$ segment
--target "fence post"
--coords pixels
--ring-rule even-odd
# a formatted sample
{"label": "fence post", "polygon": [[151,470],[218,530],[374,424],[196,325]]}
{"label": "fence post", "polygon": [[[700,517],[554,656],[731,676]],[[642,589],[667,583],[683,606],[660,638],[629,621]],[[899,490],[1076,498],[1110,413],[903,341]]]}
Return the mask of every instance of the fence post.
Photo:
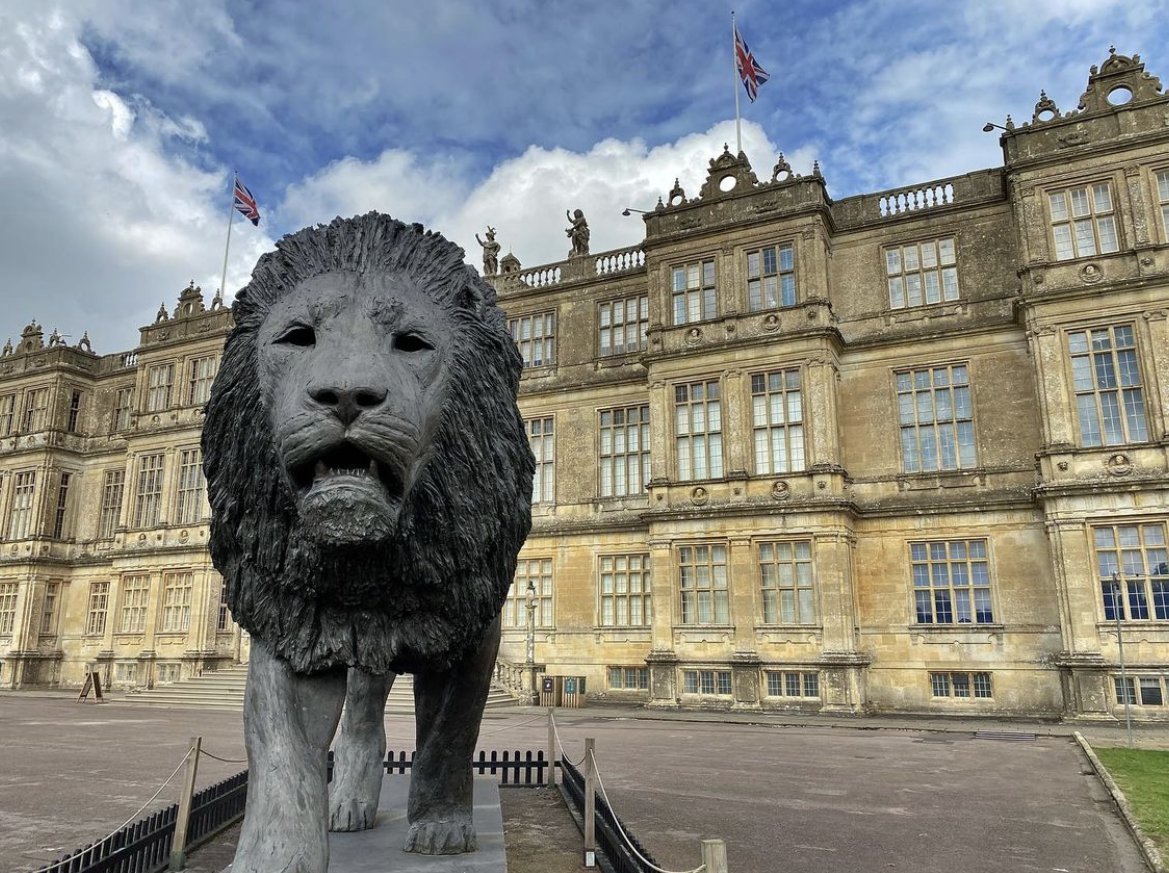
{"label": "fence post", "polygon": [[556,776],[555,767],[557,756],[555,728],[553,718],[553,710],[550,706],[548,710],[548,762],[549,764],[548,775],[546,782],[547,787],[554,787],[556,784]]}
{"label": "fence post", "polygon": [[705,869],[704,873],[728,873],[725,841],[716,839],[701,840],[702,861]]}
{"label": "fence post", "polygon": [[201,737],[196,736],[190,739],[190,747],[186,763],[186,769],[182,792],[180,796],[169,866],[170,871],[177,871],[185,868],[185,852],[189,820],[201,746]]}
{"label": "fence post", "polygon": [[596,786],[594,750],[596,741],[592,738],[585,738],[585,762],[584,851],[584,867],[591,868],[596,867],[595,850],[595,796]]}

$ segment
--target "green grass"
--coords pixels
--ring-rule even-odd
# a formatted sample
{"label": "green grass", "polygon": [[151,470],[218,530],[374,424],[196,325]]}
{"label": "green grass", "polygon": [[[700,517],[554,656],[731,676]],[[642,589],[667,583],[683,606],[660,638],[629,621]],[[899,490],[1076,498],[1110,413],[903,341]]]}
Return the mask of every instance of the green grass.
{"label": "green grass", "polygon": [[1169,751],[1146,750],[1122,748],[1094,748],[1095,753],[1124,793],[1135,816],[1145,833],[1161,851],[1163,857],[1169,857]]}

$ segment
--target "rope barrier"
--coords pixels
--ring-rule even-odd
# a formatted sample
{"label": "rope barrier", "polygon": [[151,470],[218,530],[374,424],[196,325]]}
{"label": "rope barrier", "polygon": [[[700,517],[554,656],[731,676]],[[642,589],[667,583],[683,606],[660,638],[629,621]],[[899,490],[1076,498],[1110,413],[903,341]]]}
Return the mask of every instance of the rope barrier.
{"label": "rope barrier", "polygon": [[707,868],[705,864],[688,871],[668,871],[658,867],[646,859],[637,849],[629,837],[622,828],[604,787],[594,754],[592,758],[594,775],[601,794],[613,815],[613,822],[616,829],[625,842],[630,851],[646,866],[657,873],[702,873]]}
{"label": "rope barrier", "polygon": [[484,732],[480,731],[480,738],[494,734],[505,730],[509,730],[544,720],[544,716],[540,715],[531,718],[514,725],[510,724],[504,725],[493,730]]}
{"label": "rope barrier", "polygon": [[234,764],[247,763],[247,759],[229,759],[220,757],[201,748],[200,753],[205,756],[224,763]]}
{"label": "rope barrier", "polygon": [[555,739],[563,757],[574,767],[579,768],[584,762],[585,758],[583,754],[580,761],[574,762],[569,759],[565,748],[559,734],[554,714],[550,713],[549,715],[553,728]]}
{"label": "rope barrier", "polygon": [[161,784],[156,792],[134,813],[124,822],[100,840],[83,849],[79,850],[71,855],[57,861],[47,867],[42,869],[41,873],[49,873],[88,851],[94,847],[103,844],[136,819],[162,792],[180,771],[186,763],[192,751],[189,747],[186,753],[170,776]]}

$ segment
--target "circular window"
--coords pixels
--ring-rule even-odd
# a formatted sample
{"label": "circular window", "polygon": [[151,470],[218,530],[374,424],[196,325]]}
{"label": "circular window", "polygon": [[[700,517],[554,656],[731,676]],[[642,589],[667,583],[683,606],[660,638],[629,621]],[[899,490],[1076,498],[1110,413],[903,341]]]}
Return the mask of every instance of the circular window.
{"label": "circular window", "polygon": [[670,198],[669,205],[671,206],[675,206],[679,205],[684,202],[684,198],[682,194],[679,193]]}
{"label": "circular window", "polygon": [[1125,105],[1131,101],[1133,96],[1132,90],[1125,86],[1118,86],[1109,92],[1107,98],[1109,103],[1115,106]]}
{"label": "circular window", "polygon": [[724,192],[728,192],[734,189],[737,184],[737,180],[735,176],[731,175],[727,175],[722,178],[719,183],[719,189]]}
{"label": "circular window", "polygon": [[1036,114],[1036,118],[1038,121],[1045,122],[1053,120],[1056,116],[1054,111],[1050,109],[1044,109]]}

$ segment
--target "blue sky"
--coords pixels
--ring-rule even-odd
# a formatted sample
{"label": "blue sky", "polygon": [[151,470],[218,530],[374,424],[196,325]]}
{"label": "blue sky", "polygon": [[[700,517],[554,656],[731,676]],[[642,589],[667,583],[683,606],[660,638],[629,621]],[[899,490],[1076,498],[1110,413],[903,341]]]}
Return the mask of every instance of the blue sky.
{"label": "blue sky", "polygon": [[[728,2],[720,0],[642,0],[632,2],[340,0],[336,3],[215,0],[6,0],[0,8],[0,186],[4,205],[0,341],[33,318],[76,339],[87,328],[99,354],[131,348],[162,300],[171,307],[189,278],[211,295],[219,284],[231,173],[237,169],[261,202],[262,226],[235,223],[227,284],[228,296],[244,283],[257,257],[282,234],[334,217],[377,209],[442,230],[480,263],[474,235],[492,223],[503,246],[529,267],[565,256],[564,210],[583,208],[590,221],[594,252],[637,243],[642,222],[619,215],[625,205],[649,209],[678,176],[692,194],[725,141],[735,142]],[[1075,108],[1091,66],[1105,60],[1111,43],[1123,54],[1140,53],[1152,73],[1169,77],[1169,27],[1160,2],[1093,0],[849,0],[739,0],[735,5],[741,29],[770,78],[753,105],[743,99],[744,150],[762,177],[782,150],[800,173],[819,160],[832,197],[882,190],[1002,164],[997,136],[982,133],[984,121],[1027,120],[1042,87],[1064,110]]]}

